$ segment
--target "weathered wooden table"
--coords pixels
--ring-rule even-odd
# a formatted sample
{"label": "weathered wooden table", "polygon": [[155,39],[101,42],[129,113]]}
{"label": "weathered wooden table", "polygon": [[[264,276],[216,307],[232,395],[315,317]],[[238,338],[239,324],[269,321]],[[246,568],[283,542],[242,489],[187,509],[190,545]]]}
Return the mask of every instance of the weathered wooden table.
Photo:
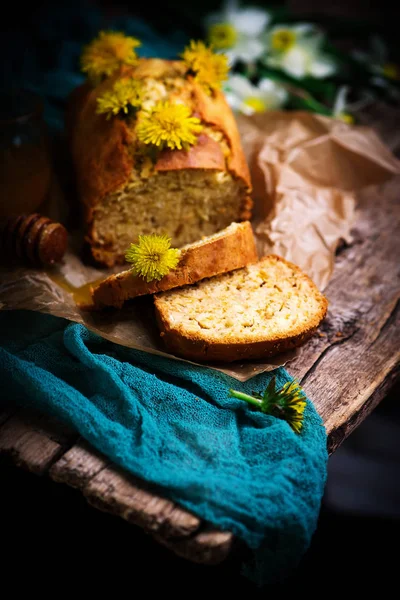
{"label": "weathered wooden table", "polygon": [[[330,303],[328,316],[313,339],[303,347],[298,357],[287,366],[288,371],[297,378],[323,418],[328,435],[329,452],[333,452],[385,396],[399,375],[400,349],[400,261],[400,178],[388,184],[361,194],[352,243],[341,247],[338,251],[334,275],[326,291]],[[78,488],[95,508],[118,515],[130,523],[139,526],[177,554],[195,562],[212,565],[223,561],[238,545],[230,532],[217,531],[214,527],[159,495],[147,484],[117,468],[66,427],[50,418],[3,405],[0,409],[0,452],[7,454],[18,465],[40,475],[48,475],[54,480]],[[398,112],[382,111],[375,107],[363,118],[373,124],[394,151],[400,150],[399,127],[400,117]]]}

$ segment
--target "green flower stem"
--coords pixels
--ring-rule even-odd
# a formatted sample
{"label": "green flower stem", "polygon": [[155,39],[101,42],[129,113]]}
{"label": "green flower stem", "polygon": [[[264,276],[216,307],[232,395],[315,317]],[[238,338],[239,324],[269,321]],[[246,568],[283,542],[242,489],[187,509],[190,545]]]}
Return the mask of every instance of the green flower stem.
{"label": "green flower stem", "polygon": [[261,408],[262,404],[262,400],[253,397],[253,396],[231,389],[230,388],[229,392],[231,396],[241,400],[243,400],[251,404],[252,404],[258,408]]}

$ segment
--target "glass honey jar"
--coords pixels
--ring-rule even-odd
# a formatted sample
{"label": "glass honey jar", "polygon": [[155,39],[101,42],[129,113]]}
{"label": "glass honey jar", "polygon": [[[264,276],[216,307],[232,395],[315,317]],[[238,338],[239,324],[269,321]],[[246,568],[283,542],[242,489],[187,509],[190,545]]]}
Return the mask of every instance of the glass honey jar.
{"label": "glass honey jar", "polygon": [[43,117],[43,104],[39,96],[32,92],[24,90],[16,90],[5,93],[0,92],[0,221],[14,215],[31,213],[39,209],[46,200],[49,192],[51,179],[51,166],[46,128]]}

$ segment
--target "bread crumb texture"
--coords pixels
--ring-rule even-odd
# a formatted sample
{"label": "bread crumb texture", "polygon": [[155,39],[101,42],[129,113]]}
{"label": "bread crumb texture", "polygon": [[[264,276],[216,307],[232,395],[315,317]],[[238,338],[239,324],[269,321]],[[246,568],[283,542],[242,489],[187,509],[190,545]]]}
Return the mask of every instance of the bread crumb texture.
{"label": "bread crumb texture", "polygon": [[221,172],[197,170],[178,170],[159,173],[146,179],[133,178],[121,191],[106,196],[101,204],[97,205],[94,211],[94,220],[93,239],[97,245],[122,257],[130,243],[135,243],[140,235],[158,234],[171,236],[171,245],[178,248],[222,229],[238,218],[238,185],[227,172]]}
{"label": "bread crumb texture", "polygon": [[[212,357],[212,346],[217,345],[221,360],[233,360],[231,351],[236,346],[240,356],[240,345],[245,351],[243,356],[263,356],[265,351],[270,355],[297,345],[316,329],[327,312],[327,301],[307,275],[294,265],[276,256],[272,255],[244,268],[205,280],[197,284],[157,295],[155,301],[158,321],[167,341],[169,337],[174,349],[179,351],[179,341],[183,342],[181,349],[185,354],[185,342],[189,353],[192,342],[194,354],[199,352]],[[252,344],[259,343],[259,347],[251,348]],[[196,349],[196,342],[201,342]]]}

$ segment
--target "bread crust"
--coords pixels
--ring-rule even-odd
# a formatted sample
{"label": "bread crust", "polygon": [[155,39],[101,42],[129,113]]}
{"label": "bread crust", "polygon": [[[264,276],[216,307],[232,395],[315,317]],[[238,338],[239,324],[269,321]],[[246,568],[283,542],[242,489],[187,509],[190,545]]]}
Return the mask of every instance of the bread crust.
{"label": "bread crust", "polygon": [[196,362],[212,362],[225,363],[251,359],[259,359],[271,357],[302,345],[306,341],[314,334],[318,326],[308,329],[302,333],[286,339],[279,339],[267,341],[260,341],[249,343],[208,343],[204,340],[197,339],[186,336],[181,332],[170,329],[168,322],[159,311],[156,311],[156,317],[157,323],[161,331],[161,336],[164,344],[170,353]]}
{"label": "bread crust", "polygon": [[222,341],[217,343],[200,336],[188,335],[180,329],[172,327],[168,319],[168,315],[164,312],[162,302],[155,296],[154,300],[156,318],[162,340],[167,349],[171,353],[196,362],[232,362],[240,360],[261,359],[271,357],[301,345],[314,334],[319,325],[325,317],[328,309],[328,302],[326,298],[318,289],[308,276],[303,273],[297,266],[276,255],[261,258],[260,262],[267,258],[285,263],[301,277],[307,279],[313,290],[319,299],[320,306],[319,310],[310,320],[306,327],[298,326],[293,328],[290,336],[279,336],[266,340],[261,337],[250,342],[232,341],[227,342]]}
{"label": "bread crust", "polygon": [[95,307],[100,308],[108,306],[121,307],[126,300],[146,294],[151,294],[194,283],[202,279],[240,268],[246,265],[257,261],[257,253],[251,223],[247,221],[239,224],[224,235],[201,245],[195,245],[182,249],[181,257],[178,266],[160,280],[147,283],[143,278],[134,275],[128,270],[109,277],[92,289],[92,296]]}
{"label": "bread crust", "polygon": [[[141,59],[136,67],[125,68],[119,73],[110,77],[93,89],[87,82],[72,92],[68,108],[66,121],[79,192],[85,209],[84,218],[87,224],[87,240],[92,247],[94,257],[109,266],[115,264],[113,253],[96,246],[96,239],[93,223],[93,216],[96,206],[101,203],[104,197],[123,188],[128,182],[135,164],[132,147],[135,137],[134,127],[126,120],[117,118],[107,119],[102,115],[96,114],[97,98],[112,87],[117,79],[123,76],[131,76],[142,78],[182,77],[185,73],[186,67],[182,61],[169,61],[158,59]],[[250,218],[252,205],[250,176],[235,120],[223,94],[217,91],[213,96],[208,96],[200,86],[188,77],[190,85],[190,100],[194,108],[194,113],[223,134],[228,142],[230,154],[226,161],[219,144],[207,136],[200,137],[198,146],[192,146],[188,152],[183,150],[167,151],[161,153],[155,167],[156,171],[187,169],[215,169],[226,170],[235,178],[241,181],[247,191],[239,209],[238,220],[246,220]]]}
{"label": "bread crust", "polygon": [[[228,159],[228,170],[236,177],[243,180],[248,186],[251,192],[251,181],[249,168],[243,151],[239,131],[233,113],[228,105],[222,92],[215,91],[215,101],[210,101],[210,98],[201,86],[193,82],[193,87],[196,100],[195,101],[198,113],[203,121],[217,128],[224,134],[228,140],[231,153]],[[243,199],[241,210],[241,219],[250,219],[253,202],[249,195]]]}
{"label": "bread crust", "polygon": [[223,171],[225,168],[225,159],[222,151],[220,145],[206,134],[203,133],[198,136],[198,141],[196,145],[190,147],[188,151],[179,151],[166,149],[161,152],[155,166],[156,172],[169,171],[192,168],[197,168],[201,164],[201,169],[215,169]]}

